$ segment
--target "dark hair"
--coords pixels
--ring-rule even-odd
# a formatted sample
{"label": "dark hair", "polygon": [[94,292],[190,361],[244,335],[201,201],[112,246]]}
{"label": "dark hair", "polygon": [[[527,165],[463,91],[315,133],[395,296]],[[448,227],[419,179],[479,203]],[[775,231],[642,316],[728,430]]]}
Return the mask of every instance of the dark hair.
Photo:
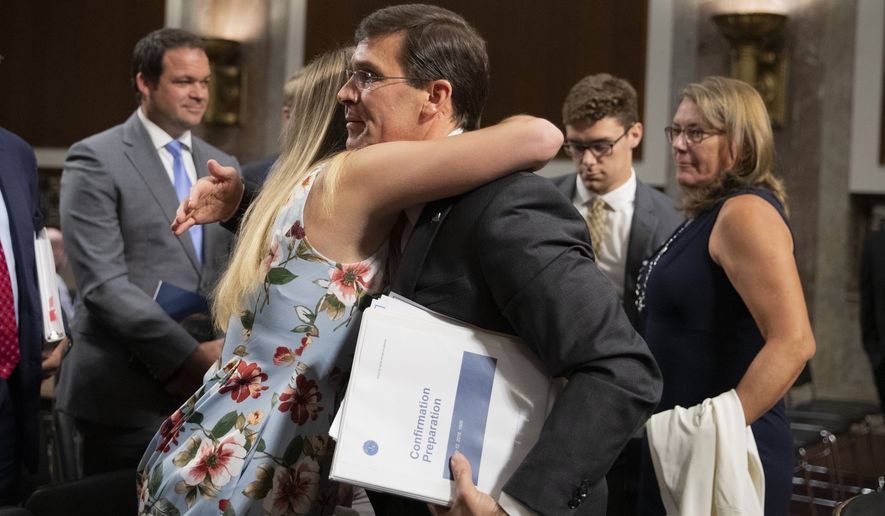
{"label": "dark hair", "polygon": [[478,129],[481,116],[489,91],[489,64],[485,41],[473,27],[461,16],[441,7],[422,4],[407,4],[385,7],[372,13],[362,20],[354,35],[356,42],[372,37],[404,32],[405,36],[399,60],[406,76],[417,78],[411,85],[416,87],[434,80],[445,79],[452,84],[452,99],[455,121],[466,130]]}
{"label": "dark hair", "polygon": [[637,95],[635,90],[629,82],[625,80],[606,73],[601,73],[584,77],[573,86],[566,98],[562,109],[563,123],[571,125],[592,125],[602,119],[610,116],[618,120],[625,129],[630,127],[638,121]]}
{"label": "dark hair", "polygon": [[167,50],[184,47],[189,48],[205,49],[205,43],[203,38],[181,29],[169,28],[162,28],[154,31],[143,37],[134,47],[132,57],[131,82],[136,94],[136,102],[140,104],[141,100],[141,94],[138,89],[136,77],[140,72],[145,83],[156,84],[163,72],[163,58]]}

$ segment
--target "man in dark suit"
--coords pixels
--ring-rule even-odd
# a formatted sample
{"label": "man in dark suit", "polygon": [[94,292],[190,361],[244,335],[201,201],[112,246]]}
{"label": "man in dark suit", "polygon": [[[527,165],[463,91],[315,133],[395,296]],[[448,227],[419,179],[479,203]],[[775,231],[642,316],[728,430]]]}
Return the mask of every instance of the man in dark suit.
{"label": "man in dark suit", "polygon": [[885,227],[869,232],[864,243],[860,271],[861,307],[860,318],[863,344],[870,361],[878,394],[883,413],[885,413]]}
{"label": "man in dark suit", "polygon": [[201,384],[202,375],[220,355],[222,339],[198,341],[164,311],[152,298],[161,281],[205,295],[210,293],[226,261],[232,236],[215,223],[175,238],[168,229],[180,200],[197,178],[207,175],[207,160],[238,168],[237,160],[192,135],[191,130],[200,123],[207,106],[210,70],[202,39],[179,29],[162,29],[146,35],[134,48],[132,80],[140,107],[125,123],[74,144],[68,153],[62,177],[60,211],[67,253],[74,272],[79,296],[73,328],[76,344],[65,361],[56,399],[60,410],[72,416],[82,441],[83,467],[85,475],[136,466],[159,424]]}
{"label": "man in dark suit", "polygon": [[[505,486],[499,503],[509,514],[600,515],[605,513],[606,485],[604,476],[628,439],[642,426],[658,400],[661,384],[658,370],[646,346],[630,324],[611,285],[595,267],[584,221],[547,179],[521,171],[463,195],[426,205],[414,221],[414,226],[391,289],[431,309],[484,328],[518,335],[545,365],[550,375],[567,378],[569,382],[546,420],[540,439]],[[348,135],[347,146],[351,149],[386,141],[438,138],[477,127],[488,90],[488,60],[483,39],[461,16],[436,6],[400,5],[377,10],[362,21],[355,35],[357,46],[351,62],[353,75],[338,94],[345,107]],[[470,495],[460,497],[452,511],[471,510]]]}
{"label": "man in dark suit", "polygon": [[[506,485],[497,503],[482,492],[460,490],[452,514],[500,514],[501,507],[513,516],[525,514],[595,516],[605,514],[606,494],[605,474],[628,439],[644,424],[660,397],[660,373],[646,345],[632,327],[610,282],[596,269],[585,223],[549,180],[524,172],[518,172],[468,193],[408,210],[414,226],[393,280],[392,289],[436,311],[488,329],[515,334],[542,360],[551,376],[568,378],[568,383],[548,417],[539,440]],[[350,78],[337,95],[345,107],[349,150],[388,141],[440,138],[477,128],[488,90],[488,60],[484,41],[463,18],[441,7],[414,4],[385,7],[364,19],[356,33],[357,46],[351,62]],[[234,223],[251,197],[230,169],[220,169],[191,192],[190,202],[180,206],[174,227],[181,232],[194,223],[221,219]],[[370,493],[376,514],[427,515],[425,504]],[[463,469],[456,466],[456,477],[465,478]]]}
{"label": "man in dark suit", "polygon": [[39,436],[39,392],[41,380],[41,351],[43,340],[42,315],[38,290],[34,248],[35,232],[42,227],[38,198],[36,161],[32,149],[16,135],[0,128],[0,239],[3,261],[0,265],[0,332],[0,506],[14,504],[19,501],[20,472],[23,465],[33,472],[37,469]]}
{"label": "man in dark suit", "polygon": [[[635,329],[642,334],[643,324],[635,304],[637,279],[642,263],[660,247],[682,220],[671,199],[638,179],[632,166],[632,152],[640,143],[643,136],[643,127],[638,118],[637,96],[635,90],[626,80],[603,73],[584,77],[572,87],[564,102],[562,112],[566,135],[565,149],[573,161],[577,173],[552,178],[553,182],[587,221],[598,267],[612,282]],[[629,516],[635,513],[635,502],[637,498],[641,441],[638,437],[630,441],[607,476],[609,499],[607,514],[614,516]]]}
{"label": "man in dark suit", "polygon": [[[637,96],[633,87],[625,80],[604,73],[585,77],[574,85],[566,98],[562,109],[566,135],[565,150],[572,158],[577,173],[552,178],[554,183],[588,221],[598,266],[613,283],[623,302],[624,308],[635,328],[642,333],[642,326],[635,304],[635,287],[640,267],[664,242],[682,221],[682,216],[675,210],[673,200],[639,180],[632,166],[632,152],[642,141],[643,127],[638,118]],[[595,199],[602,200],[601,223],[593,228],[591,211]],[[594,229],[602,230],[594,235]]]}

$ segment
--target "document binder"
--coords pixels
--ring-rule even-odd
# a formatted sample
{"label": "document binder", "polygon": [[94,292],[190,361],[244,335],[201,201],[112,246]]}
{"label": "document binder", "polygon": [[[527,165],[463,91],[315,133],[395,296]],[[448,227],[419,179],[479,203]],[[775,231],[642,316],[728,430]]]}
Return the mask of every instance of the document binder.
{"label": "document binder", "polygon": [[35,235],[34,247],[40,297],[43,319],[43,328],[44,340],[48,343],[60,342],[65,336],[65,331],[57,281],[57,277],[53,253],[46,229],[42,228]]}
{"label": "document binder", "polygon": [[453,485],[448,460],[456,450],[464,454],[472,465],[474,484],[497,499],[503,486],[537,440],[556,393],[555,386],[535,356],[517,337],[482,330],[428,311],[402,299],[383,296],[364,312],[347,393],[330,432],[337,441],[330,473],[331,479],[446,506],[452,501]]}

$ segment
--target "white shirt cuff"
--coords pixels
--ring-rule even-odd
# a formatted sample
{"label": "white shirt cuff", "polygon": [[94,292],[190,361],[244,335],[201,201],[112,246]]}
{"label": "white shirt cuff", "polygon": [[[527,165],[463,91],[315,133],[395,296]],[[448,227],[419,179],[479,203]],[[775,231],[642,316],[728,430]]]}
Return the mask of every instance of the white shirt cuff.
{"label": "white shirt cuff", "polygon": [[506,493],[502,491],[498,499],[499,506],[510,516],[539,516],[535,512],[529,509]]}

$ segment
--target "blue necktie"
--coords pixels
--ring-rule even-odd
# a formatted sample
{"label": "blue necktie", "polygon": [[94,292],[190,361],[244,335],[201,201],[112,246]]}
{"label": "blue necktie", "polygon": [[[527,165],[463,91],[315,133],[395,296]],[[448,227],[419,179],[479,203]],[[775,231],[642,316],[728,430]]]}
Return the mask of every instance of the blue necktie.
{"label": "blue necktie", "polygon": [[[181,151],[182,146],[180,141],[173,140],[164,146],[173,155],[173,166],[174,186],[179,202],[188,197],[191,186],[191,182],[189,178],[183,162]],[[202,227],[199,225],[193,225],[189,231],[194,247],[198,262],[202,263]]]}

